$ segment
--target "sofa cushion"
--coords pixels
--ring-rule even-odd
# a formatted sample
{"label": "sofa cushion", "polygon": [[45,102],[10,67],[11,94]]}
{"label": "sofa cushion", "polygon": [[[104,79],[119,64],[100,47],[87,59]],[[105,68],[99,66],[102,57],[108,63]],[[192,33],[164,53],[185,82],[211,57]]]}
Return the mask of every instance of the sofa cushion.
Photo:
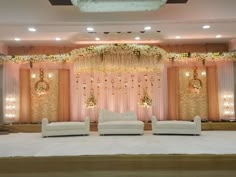
{"label": "sofa cushion", "polygon": [[139,129],[139,128],[143,129],[144,125],[145,124],[141,121],[137,121],[138,120],[134,121],[114,121],[99,123],[98,126],[99,129]]}
{"label": "sofa cushion", "polygon": [[121,113],[120,116],[120,120],[125,121],[133,121],[137,120],[137,116],[136,116],[135,112],[123,112],[125,113]]}
{"label": "sofa cushion", "polygon": [[52,122],[54,123],[50,123],[46,126],[46,130],[61,130],[76,129],[84,129],[84,124],[86,123],[82,122]]}
{"label": "sofa cushion", "polygon": [[155,125],[156,128],[160,128],[165,129],[165,128],[169,129],[173,128],[174,129],[185,129],[194,128],[192,129],[196,128],[196,124],[194,122],[182,121],[157,121],[157,123]]}
{"label": "sofa cushion", "polygon": [[133,121],[137,120],[137,116],[136,116],[135,112],[128,112],[120,113],[114,112],[107,110],[101,109],[99,112],[99,122],[116,121]]}

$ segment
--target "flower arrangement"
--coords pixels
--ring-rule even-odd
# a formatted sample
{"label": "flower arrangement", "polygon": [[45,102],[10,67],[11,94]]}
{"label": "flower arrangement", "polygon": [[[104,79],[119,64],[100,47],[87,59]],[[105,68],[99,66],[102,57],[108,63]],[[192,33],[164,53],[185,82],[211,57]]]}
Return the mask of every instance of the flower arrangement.
{"label": "flower arrangement", "polygon": [[35,89],[36,93],[40,96],[47,94],[49,90],[49,86],[47,82],[43,81],[39,80],[41,81],[38,81],[35,85]]}
{"label": "flower arrangement", "polygon": [[146,90],[144,90],[144,93],[142,98],[141,99],[139,104],[140,106],[148,108],[152,106],[152,100],[149,96]]}
{"label": "flower arrangement", "polygon": [[89,98],[86,100],[85,105],[86,108],[93,108],[97,105],[97,101],[95,97],[93,92],[91,92]]}

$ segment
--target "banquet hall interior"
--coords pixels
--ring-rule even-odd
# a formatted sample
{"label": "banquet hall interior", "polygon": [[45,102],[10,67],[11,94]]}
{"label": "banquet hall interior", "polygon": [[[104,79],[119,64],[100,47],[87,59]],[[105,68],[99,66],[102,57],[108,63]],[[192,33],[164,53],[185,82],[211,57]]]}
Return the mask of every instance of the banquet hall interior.
{"label": "banquet hall interior", "polygon": [[201,177],[236,176],[236,120],[235,116],[236,104],[236,30],[236,0],[230,0],[37,0],[0,0],[0,177],[85,176],[97,177],[144,176],[151,177],[158,176]]}

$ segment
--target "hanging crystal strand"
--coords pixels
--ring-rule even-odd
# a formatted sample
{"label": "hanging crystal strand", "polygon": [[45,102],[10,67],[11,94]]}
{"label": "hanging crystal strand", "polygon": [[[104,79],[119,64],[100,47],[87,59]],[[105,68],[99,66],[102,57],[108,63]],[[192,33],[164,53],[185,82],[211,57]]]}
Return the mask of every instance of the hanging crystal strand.
{"label": "hanging crystal strand", "polygon": [[145,83],[145,89],[147,93],[148,91],[148,75],[146,74],[144,75]]}
{"label": "hanging crystal strand", "polygon": [[119,90],[123,89],[122,88],[122,84],[121,73],[118,74],[119,86]]}
{"label": "hanging crystal strand", "polygon": [[106,72],[104,75],[105,87],[103,88],[107,89],[107,84],[108,80]]}
{"label": "hanging crystal strand", "polygon": [[135,75],[131,74],[131,87],[133,90],[134,86],[134,76]]}
{"label": "hanging crystal strand", "polygon": [[152,76],[150,80],[151,82],[151,94],[153,94],[154,81],[154,77]]}
{"label": "hanging crystal strand", "polygon": [[94,92],[93,83],[94,77],[92,73],[91,72],[90,81],[90,93],[93,93]]}
{"label": "hanging crystal strand", "polygon": [[100,85],[101,83],[99,78],[98,77],[97,84],[97,94],[98,98],[100,94]]}
{"label": "hanging crystal strand", "polygon": [[127,91],[128,83],[127,79],[125,79],[124,84],[124,94],[127,95]]}
{"label": "hanging crystal strand", "polygon": [[112,78],[111,82],[112,86],[112,95],[115,95],[114,90],[114,80]]}
{"label": "hanging crystal strand", "polygon": [[76,76],[76,90],[80,89],[79,88],[79,84],[80,74],[79,72]]}
{"label": "hanging crystal strand", "polygon": [[84,93],[83,94],[85,98],[86,96],[86,81],[84,79],[83,84],[83,89]]}
{"label": "hanging crystal strand", "polygon": [[139,77],[138,82],[138,96],[142,95],[141,94],[141,79]]}

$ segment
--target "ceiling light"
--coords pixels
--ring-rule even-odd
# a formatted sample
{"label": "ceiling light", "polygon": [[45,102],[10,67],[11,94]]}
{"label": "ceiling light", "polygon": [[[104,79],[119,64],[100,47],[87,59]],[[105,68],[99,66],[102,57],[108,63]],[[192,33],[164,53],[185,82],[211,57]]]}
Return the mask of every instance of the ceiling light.
{"label": "ceiling light", "polygon": [[144,26],[144,30],[151,30],[151,27],[150,26],[146,26],[145,28]]}
{"label": "ceiling light", "polygon": [[219,35],[216,35],[216,38],[221,38],[223,36]]}
{"label": "ceiling light", "polygon": [[209,29],[210,27],[210,25],[205,25],[201,27],[204,29]]}
{"label": "ceiling light", "polygon": [[135,40],[140,40],[140,37],[135,37]]}
{"label": "ceiling light", "polygon": [[174,38],[179,39],[181,38],[181,36],[177,36]]}
{"label": "ceiling light", "polygon": [[98,41],[101,39],[97,37],[96,36],[95,40]]}
{"label": "ceiling light", "polygon": [[36,32],[36,28],[32,27],[30,27],[29,26],[28,31],[32,32]]}
{"label": "ceiling light", "polygon": [[60,37],[56,37],[55,40],[57,41],[61,41],[61,38]]}
{"label": "ceiling light", "polygon": [[134,11],[132,12],[139,11],[148,11],[155,10],[159,9],[162,5],[166,4],[167,0],[124,0],[109,0],[111,1],[105,0],[99,0],[94,1],[88,0],[71,0],[72,4],[76,7],[79,7],[81,12],[127,12]]}
{"label": "ceiling light", "polygon": [[95,30],[93,29],[95,28],[90,27],[86,27],[88,28],[86,30],[90,32]]}
{"label": "ceiling light", "polygon": [[21,39],[17,37],[13,39],[16,41],[21,41]]}

